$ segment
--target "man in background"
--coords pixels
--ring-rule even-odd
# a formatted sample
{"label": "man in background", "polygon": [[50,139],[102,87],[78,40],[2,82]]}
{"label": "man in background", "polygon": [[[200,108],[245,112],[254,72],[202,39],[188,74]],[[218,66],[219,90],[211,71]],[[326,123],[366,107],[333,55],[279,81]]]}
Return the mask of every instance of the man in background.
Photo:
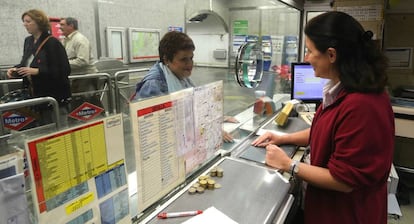
{"label": "man in background", "polygon": [[[60,19],[60,28],[62,32],[65,37],[62,42],[66,50],[68,57],[71,69],[71,75],[91,74],[99,72],[93,63],[94,59],[92,53],[92,48],[89,41],[83,34],[78,31],[78,22],[76,18],[70,17]],[[79,79],[77,80],[73,80],[72,85],[72,92],[77,92],[92,91],[97,89],[97,79]]]}
{"label": "man in background", "polygon": [[[60,19],[60,28],[65,38],[61,41],[66,50],[71,70],[71,75],[76,75],[93,74],[99,72],[94,64],[94,59],[92,53],[92,48],[88,39],[83,34],[78,31],[78,20],[72,17],[69,17]],[[99,89],[99,78],[88,78],[84,79],[73,79],[71,82],[71,87],[72,97],[71,106],[72,110],[75,110],[81,106],[86,102],[92,104],[105,110],[105,109],[100,99],[100,93],[96,91]],[[80,95],[75,94],[80,92]],[[103,112],[100,113],[103,117]]]}

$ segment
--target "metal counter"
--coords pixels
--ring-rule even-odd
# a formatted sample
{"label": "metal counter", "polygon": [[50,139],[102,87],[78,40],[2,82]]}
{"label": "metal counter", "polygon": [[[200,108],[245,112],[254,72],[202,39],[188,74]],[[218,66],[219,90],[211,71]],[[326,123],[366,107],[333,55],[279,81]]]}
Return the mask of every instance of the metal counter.
{"label": "metal counter", "polygon": [[[250,135],[237,149],[232,152],[232,157],[240,158],[259,163],[260,164],[264,165],[265,161],[265,157],[266,151],[264,148],[251,146],[251,142],[257,138],[257,135]],[[287,125],[283,127],[277,126],[273,120],[273,119],[269,120],[263,127],[258,130],[260,131],[266,131],[264,130],[275,131],[281,133],[290,133],[305,129],[311,127],[304,121],[298,117],[289,117],[288,120]],[[280,145],[279,147],[283,149],[290,158],[294,156],[298,148],[296,145]]]}
{"label": "metal counter", "polygon": [[238,223],[271,223],[280,216],[285,217],[286,214],[279,214],[289,212],[290,204],[286,202],[293,197],[288,193],[290,188],[290,183],[281,174],[274,170],[238,159],[225,157],[210,168],[218,166],[224,169],[224,177],[213,177],[213,179],[223,187],[212,190],[206,189],[203,194],[197,193],[191,196],[187,191],[192,184],[190,184],[180,192],[176,198],[172,199],[170,203],[163,208],[158,209],[145,220],[141,223],[158,223],[167,224],[184,222],[192,217],[184,217],[164,219],[159,219],[155,216],[161,212],[175,212],[195,210],[204,210],[214,205],[214,207]]}

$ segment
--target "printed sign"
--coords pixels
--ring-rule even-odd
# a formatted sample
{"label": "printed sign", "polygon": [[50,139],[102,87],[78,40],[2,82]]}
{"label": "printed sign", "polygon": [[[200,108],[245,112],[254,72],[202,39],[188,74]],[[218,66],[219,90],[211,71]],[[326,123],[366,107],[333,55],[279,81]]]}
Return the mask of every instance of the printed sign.
{"label": "printed sign", "polygon": [[104,109],[93,104],[86,102],[85,102],[82,104],[70,113],[69,116],[75,119],[83,121],[87,121],[92,119],[99,115]]}
{"label": "printed sign", "polygon": [[34,118],[27,116],[22,115],[16,112],[5,112],[4,114],[3,112],[3,117],[4,127],[17,131],[20,130],[27,125],[33,121],[34,121]]}

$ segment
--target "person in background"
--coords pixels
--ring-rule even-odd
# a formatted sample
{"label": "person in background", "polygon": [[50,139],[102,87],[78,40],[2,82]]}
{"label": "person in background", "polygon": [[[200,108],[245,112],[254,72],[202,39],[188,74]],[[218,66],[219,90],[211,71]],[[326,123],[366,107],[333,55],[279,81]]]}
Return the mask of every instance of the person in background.
{"label": "person in background", "polygon": [[[193,59],[195,46],[191,38],[187,34],[177,31],[173,31],[165,34],[161,40],[158,48],[160,60],[154,64],[148,73],[136,86],[136,92],[131,98],[131,100],[136,100],[149,97],[163,95],[195,86],[194,82],[190,79],[193,67]],[[223,130],[223,138],[225,142],[233,142],[233,137],[228,133]]]}
{"label": "person in background", "polygon": [[[65,37],[62,41],[67,53],[71,70],[72,70],[71,75],[75,75],[92,74],[99,72],[98,71],[94,64],[94,58],[92,52],[92,48],[89,41],[83,34],[78,31],[78,23],[77,19],[70,17],[60,19],[60,28],[62,32]],[[88,91],[92,91],[97,89],[97,80],[93,79],[89,79],[85,80],[80,79],[78,80],[73,80],[72,85],[72,91],[75,92]]]}
{"label": "person in background", "polygon": [[[303,180],[307,184],[304,199],[304,223],[316,223],[320,224],[329,223],[387,223],[387,182],[393,158],[394,142],[394,117],[389,96],[386,91],[387,77],[386,73],[387,61],[377,44],[372,38],[373,32],[365,30],[354,18],[345,13],[335,11],[322,14],[310,20],[305,27],[305,43],[307,47],[305,61],[311,63],[315,71],[315,76],[330,80],[323,89],[324,94],[323,103],[316,111],[311,128],[306,130],[282,136],[270,133],[266,133],[254,140],[251,145],[260,146],[266,146],[266,164],[283,171],[288,171],[293,175]],[[310,150],[303,162],[295,161],[286,155],[278,145],[293,144],[304,146],[309,145]]]}
{"label": "person in background", "polygon": [[[55,98],[59,104],[60,110],[61,122],[65,122],[68,112],[67,107],[71,98],[70,84],[68,77],[71,71],[66,52],[59,40],[53,37],[50,33],[50,28],[49,19],[43,11],[35,9],[31,9],[23,13],[21,17],[23,24],[30,36],[26,37],[24,43],[23,55],[20,63],[12,68],[8,69],[7,74],[8,78],[23,78],[24,87],[29,88],[32,97],[42,97],[49,96]],[[43,118],[42,119],[50,120],[50,114]]]}

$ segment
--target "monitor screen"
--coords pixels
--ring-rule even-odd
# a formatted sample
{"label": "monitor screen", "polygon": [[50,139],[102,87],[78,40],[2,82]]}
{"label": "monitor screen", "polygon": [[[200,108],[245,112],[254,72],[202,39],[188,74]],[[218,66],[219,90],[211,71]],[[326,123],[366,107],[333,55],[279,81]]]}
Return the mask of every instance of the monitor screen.
{"label": "monitor screen", "polygon": [[305,103],[312,103],[321,104],[323,97],[323,88],[325,84],[328,80],[317,77],[315,77],[313,67],[309,63],[301,62],[295,62],[291,64],[291,99],[297,99],[302,101]]}

